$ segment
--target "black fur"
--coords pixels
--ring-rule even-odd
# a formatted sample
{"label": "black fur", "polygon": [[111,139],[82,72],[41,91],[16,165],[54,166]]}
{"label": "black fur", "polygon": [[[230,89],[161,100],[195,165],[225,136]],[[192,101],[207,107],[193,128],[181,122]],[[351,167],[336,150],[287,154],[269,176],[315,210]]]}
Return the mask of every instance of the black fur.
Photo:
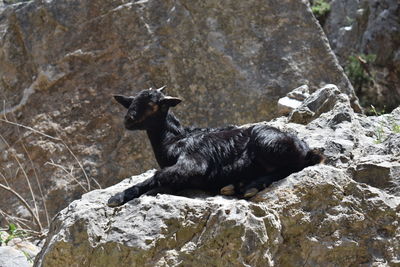
{"label": "black fur", "polygon": [[108,202],[108,206],[119,206],[155,188],[166,187],[175,191],[191,188],[209,190],[218,190],[230,184],[234,185],[235,193],[244,193],[251,189],[261,190],[270,184],[304,168],[318,163],[323,160],[323,156],[309,148],[307,144],[291,134],[282,132],[275,128],[264,125],[259,125],[243,128],[232,126],[221,128],[184,128],[173,114],[169,112],[169,108],[178,104],[180,99],[166,96],[159,90],[144,90],[134,97],[115,96],[116,100],[128,109],[125,119],[125,127],[129,130],[146,130],[156,158],[161,170],[157,171],[153,177],[114,196]]}

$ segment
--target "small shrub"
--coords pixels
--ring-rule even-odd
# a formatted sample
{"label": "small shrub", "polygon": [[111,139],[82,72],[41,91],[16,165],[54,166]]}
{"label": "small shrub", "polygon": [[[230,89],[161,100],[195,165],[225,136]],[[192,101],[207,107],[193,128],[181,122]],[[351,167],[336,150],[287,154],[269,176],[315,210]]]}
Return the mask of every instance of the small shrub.
{"label": "small shrub", "polygon": [[362,91],[362,88],[369,86],[374,82],[373,76],[369,70],[369,66],[375,61],[376,55],[372,54],[368,55],[362,54],[356,55],[350,55],[345,66],[345,71],[352,84],[355,88],[357,92]]}
{"label": "small shrub", "polygon": [[370,105],[370,108],[365,110],[366,115],[369,116],[380,116],[388,113],[386,111],[386,106],[385,106],[382,108],[378,110],[374,105]]}
{"label": "small shrub", "polygon": [[393,132],[396,133],[400,133],[400,124],[394,124],[392,127]]}
{"label": "small shrub", "polygon": [[20,237],[24,237],[26,233],[25,232],[25,231],[18,229],[16,225],[12,223],[11,222],[8,226],[8,228],[7,232],[8,236],[6,237],[2,237],[0,234],[0,246],[7,245],[8,245],[9,242],[15,238]]}
{"label": "small shrub", "polygon": [[331,9],[331,5],[325,0],[315,0],[311,2],[311,9],[315,17],[320,21],[321,25],[323,25],[326,17],[327,16]]}
{"label": "small shrub", "polygon": [[[384,127],[389,128],[391,132],[396,133],[400,133],[400,124],[397,123],[396,119],[392,116],[389,115],[386,121],[380,121],[378,126],[375,129],[374,134],[376,138],[375,143],[378,144],[384,142],[387,137],[385,134]],[[385,113],[384,109],[380,111],[377,111],[375,107],[371,104],[370,111],[371,113],[376,116],[380,116],[384,114],[386,114]]]}
{"label": "small shrub", "polygon": [[389,119],[389,121],[391,125],[391,129],[393,132],[394,133],[400,133],[400,123],[399,125],[393,117]]}

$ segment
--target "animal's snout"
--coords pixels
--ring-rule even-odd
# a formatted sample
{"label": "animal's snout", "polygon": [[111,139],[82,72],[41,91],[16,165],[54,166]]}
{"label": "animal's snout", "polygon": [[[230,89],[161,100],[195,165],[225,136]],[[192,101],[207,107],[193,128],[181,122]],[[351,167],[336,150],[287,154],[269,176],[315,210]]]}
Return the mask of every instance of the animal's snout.
{"label": "animal's snout", "polygon": [[126,114],[124,119],[127,120],[134,120],[134,119],[131,115],[127,114],[127,116]]}

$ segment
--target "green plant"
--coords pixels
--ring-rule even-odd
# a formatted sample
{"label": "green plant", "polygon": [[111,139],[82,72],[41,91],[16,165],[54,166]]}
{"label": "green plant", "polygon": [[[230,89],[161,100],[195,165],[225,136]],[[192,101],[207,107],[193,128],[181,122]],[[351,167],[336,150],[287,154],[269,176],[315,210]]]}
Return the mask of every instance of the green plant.
{"label": "green plant", "polygon": [[[382,122],[380,122],[378,127],[375,128],[375,132],[374,133],[376,137],[376,140],[374,142],[377,144],[379,144],[383,142],[385,138],[385,135],[383,127],[384,126]],[[375,107],[376,106],[371,105],[370,112],[374,112],[372,113],[376,116],[378,116],[382,115],[382,113],[377,111]]]}
{"label": "green plant", "polygon": [[389,117],[389,121],[391,125],[391,130],[395,133],[400,133],[400,124],[397,123],[394,117],[391,117],[390,119]]}
{"label": "green plant", "polygon": [[[323,21],[326,16],[329,12],[331,8],[331,5],[325,0],[313,0],[311,4],[311,9],[316,18],[321,22]],[[322,24],[324,23],[320,23]]]}
{"label": "green plant", "polygon": [[355,88],[357,92],[361,91],[363,87],[370,86],[374,81],[373,75],[370,70],[370,65],[376,61],[376,55],[372,54],[368,55],[362,54],[356,55],[350,55],[344,68],[344,69],[352,84]]}
{"label": "green plant", "polygon": [[8,231],[7,229],[8,236],[5,238],[3,238],[0,234],[0,246],[4,245],[8,245],[9,242],[15,238],[20,237],[24,237],[26,234],[26,232],[22,230],[18,229],[16,225],[12,223],[11,222],[8,226]]}
{"label": "green plant", "polygon": [[382,125],[381,126],[376,128],[375,131],[376,140],[374,141],[377,145],[378,144],[382,143],[385,139],[385,135]]}
{"label": "green plant", "polygon": [[[390,130],[394,133],[400,133],[400,124],[397,123],[394,117],[389,115],[389,117],[387,117],[387,119],[386,124],[382,121],[379,122],[379,126],[375,128],[375,132],[374,133],[376,138],[375,143],[378,144],[382,143],[386,138],[384,128],[385,124],[387,128],[389,123],[389,125]],[[376,116],[380,116],[384,114],[385,114],[385,110],[377,111],[376,107],[372,105],[371,104],[370,111],[371,113]]]}
{"label": "green plant", "polygon": [[378,111],[375,107],[374,105],[370,105],[370,109],[366,112],[375,116],[380,116],[384,114],[386,114],[385,107],[384,105],[384,108]]}
{"label": "green plant", "polygon": [[348,17],[350,16],[346,16],[346,22],[347,26],[348,26],[352,25],[355,21],[355,19],[353,18]]}
{"label": "green plant", "polygon": [[400,133],[400,124],[396,124],[392,126],[392,131],[395,133]]}

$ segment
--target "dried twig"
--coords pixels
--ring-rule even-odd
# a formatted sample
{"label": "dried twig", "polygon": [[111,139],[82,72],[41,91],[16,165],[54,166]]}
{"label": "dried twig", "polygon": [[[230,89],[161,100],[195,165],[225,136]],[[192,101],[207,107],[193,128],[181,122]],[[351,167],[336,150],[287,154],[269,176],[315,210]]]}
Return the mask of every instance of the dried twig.
{"label": "dried twig", "polygon": [[79,160],[70,148],[60,137],[56,137],[46,134],[31,127],[27,126],[17,123],[10,121],[6,118],[7,119],[0,119],[1,122],[3,122],[16,126],[24,128],[38,134],[51,139],[54,140],[61,142],[64,145],[75,160],[79,166],[83,173],[87,183],[87,187],[88,187],[87,191],[90,191],[91,189],[90,179],[89,178],[83,166]]}
{"label": "dried twig", "polygon": [[10,186],[6,178],[2,172],[0,172],[0,176],[2,177],[5,182],[6,185],[9,186]]}
{"label": "dried twig", "polygon": [[358,56],[356,57],[362,67],[367,73],[370,77],[373,77],[370,71],[370,68],[368,62],[360,56]]}
{"label": "dried twig", "polygon": [[[28,187],[30,191],[31,196],[33,200],[34,208],[35,206],[36,216],[39,218],[39,210],[37,206],[37,202],[29,179],[27,174],[22,166],[22,165],[17,156],[14,152],[13,154],[14,158],[22,172],[25,179],[28,185]],[[10,150],[11,149],[10,145],[8,143],[2,135],[0,133],[0,137],[7,146]],[[39,225],[38,225],[42,230],[42,227],[39,220]],[[10,188],[9,185],[8,188]]]}
{"label": "dried twig", "polygon": [[31,223],[31,221],[27,219],[11,215],[0,209],[0,213],[4,218],[7,222],[7,224],[8,224],[12,223],[10,221],[14,222],[14,223],[18,224],[19,227],[21,223],[24,227],[29,228],[31,227],[26,223]]}
{"label": "dried twig", "polygon": [[[20,230],[26,233],[30,236],[33,236],[41,238],[45,236],[45,233],[43,232],[39,232],[31,229],[31,228],[28,224],[24,223],[24,221],[26,222],[30,222],[30,221],[23,218],[18,217],[7,214],[7,213],[0,209],[0,215],[2,215],[7,222],[7,224],[13,223],[17,225],[19,230]],[[6,231],[9,229],[4,228],[0,228],[0,231]],[[28,238],[25,239],[29,239],[29,236]]]}
{"label": "dried twig", "polygon": [[43,230],[42,226],[38,217],[35,213],[34,211],[22,196],[17,193],[16,191],[11,188],[0,183],[0,188],[1,188],[11,193],[18,198],[19,201],[25,206],[32,216],[35,222],[39,229],[39,232],[42,232]]}
{"label": "dried twig", "polygon": [[17,123],[13,122],[8,120],[0,119],[0,121],[16,126],[24,128],[38,134],[54,140],[61,141],[59,138],[48,135],[35,129],[31,127],[27,126]]}
{"label": "dried twig", "polygon": [[77,162],[85,177],[87,184],[87,191],[89,191],[91,190],[90,181],[88,176],[81,163],[76,156],[65,142],[60,138],[59,140],[60,140],[70,153],[74,158],[76,162]]}
{"label": "dried twig", "polygon": [[63,166],[59,164],[56,164],[51,158],[50,162],[46,162],[45,165],[50,165],[59,168],[65,172],[68,175],[76,182],[79,184],[82,189],[86,192],[88,192],[86,188],[77,180],[73,174],[73,168],[69,171]]}
{"label": "dried twig", "polygon": [[101,185],[99,183],[96,179],[92,177],[92,179],[98,187],[98,189],[102,189]]}
{"label": "dried twig", "polygon": [[45,214],[47,225],[48,228],[50,224],[49,216],[47,208],[46,203],[43,192],[41,187],[41,183],[39,182],[39,178],[37,174],[36,169],[31,158],[29,153],[24,144],[21,141],[21,144],[30,161],[31,164],[34,172],[34,174],[39,191],[42,201],[45,213]]}

